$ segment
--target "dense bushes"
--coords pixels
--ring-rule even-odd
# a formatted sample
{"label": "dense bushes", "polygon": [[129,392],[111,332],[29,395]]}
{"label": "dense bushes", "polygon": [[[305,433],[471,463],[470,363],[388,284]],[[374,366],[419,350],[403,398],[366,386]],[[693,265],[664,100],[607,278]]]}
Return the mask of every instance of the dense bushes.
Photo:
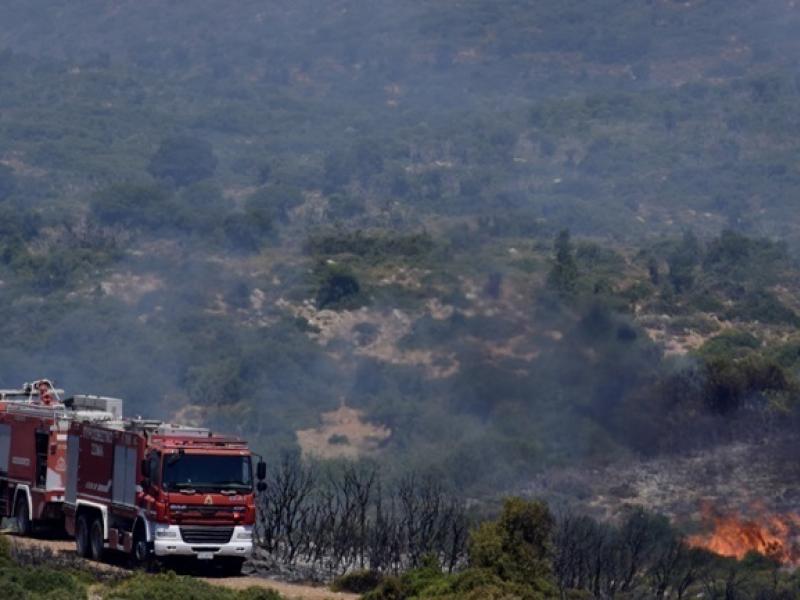
{"label": "dense bushes", "polygon": [[[772,600],[788,600],[796,596],[791,591],[798,577],[782,569],[774,559],[752,552],[740,560],[719,556],[691,545],[665,518],[634,507],[617,523],[601,523],[587,516],[565,513],[555,519],[540,502],[509,499],[497,520],[487,522],[471,534],[469,565],[458,574],[444,574],[434,558],[429,558],[418,568],[396,577],[385,577],[372,593],[365,594],[365,600],[407,600],[428,598],[443,600],[510,600],[624,598],[684,599],[697,596],[712,598],[760,598]],[[504,540],[514,542],[506,547]]]}
{"label": "dense bushes", "polygon": [[445,575],[436,557],[428,554],[419,568],[407,572],[398,577],[386,577],[375,590],[365,596],[365,600],[400,600],[415,598],[436,598],[441,600],[518,598],[522,600],[536,600],[556,597],[555,587],[552,582],[551,560],[552,554],[551,542],[553,519],[546,505],[538,502],[514,498],[506,500],[499,520],[485,522],[470,534],[468,568],[456,574]]}
{"label": "dense bushes", "polygon": [[122,184],[117,184],[98,192],[92,202],[92,212],[101,223],[121,227],[147,228],[153,230],[157,230],[172,225],[175,219],[173,208],[170,202],[170,196],[166,190],[154,185]]}
{"label": "dense bushes", "polygon": [[56,555],[46,550],[42,551],[35,548],[11,550],[7,536],[0,536],[0,589],[7,600],[85,600],[88,596],[89,588],[93,586],[92,597],[114,600],[171,600],[176,597],[197,600],[281,600],[281,596],[272,590],[254,587],[239,592],[203,582],[193,577],[171,574],[150,574],[138,573],[133,575],[117,570],[99,569],[95,572],[91,571],[91,565],[72,555]]}
{"label": "dense bushes", "polygon": [[5,200],[16,190],[17,186],[16,179],[12,169],[6,165],[0,163],[0,202]]}
{"label": "dense bushes", "polygon": [[151,159],[148,168],[149,173],[155,178],[167,181],[177,186],[184,186],[212,177],[217,166],[217,159],[214,155],[210,144],[203,140],[187,136],[174,136],[163,140]]}
{"label": "dense bushes", "polygon": [[253,587],[240,591],[233,590],[211,585],[192,577],[180,576],[171,573],[153,575],[138,574],[103,592],[103,598],[110,600],[172,600],[176,598],[184,598],[194,600],[281,600],[281,596],[277,592],[259,587]]}
{"label": "dense bushes", "polygon": [[9,541],[6,536],[0,536],[0,588],[3,592],[4,597],[10,600],[82,600],[86,598],[87,583],[91,580],[87,575],[49,567],[41,565],[33,566],[20,566],[12,559]]}
{"label": "dense bushes", "polygon": [[332,591],[342,591],[362,594],[372,591],[382,583],[384,576],[380,573],[376,571],[366,570],[359,570],[350,572],[335,578],[331,586]]}
{"label": "dense bushes", "polygon": [[27,257],[27,243],[34,237],[38,230],[38,225],[36,217],[32,212],[15,210],[3,206],[0,210],[0,264],[9,265]]}
{"label": "dense bushes", "polygon": [[316,294],[316,305],[318,309],[349,309],[356,308],[364,303],[365,299],[362,293],[361,285],[353,273],[344,268],[331,265],[326,265],[319,270],[320,284]]}
{"label": "dense bushes", "polygon": [[568,294],[575,291],[576,284],[578,277],[578,270],[575,262],[574,251],[571,244],[569,230],[562,230],[558,235],[554,244],[554,251],[555,255],[552,267],[548,275],[548,285],[559,293]]}
{"label": "dense bushes", "polygon": [[427,234],[399,234],[378,231],[372,232],[358,230],[351,233],[335,233],[321,232],[310,237],[306,245],[306,251],[313,255],[327,255],[350,254],[367,259],[406,258],[418,258],[425,255],[431,251],[434,245],[432,238]]}
{"label": "dense bushes", "polygon": [[793,310],[789,308],[772,293],[762,290],[753,290],[746,293],[736,305],[726,312],[729,318],[760,322],[767,324],[783,324],[795,326],[800,325],[800,317]]}
{"label": "dense bushes", "polygon": [[470,567],[494,573],[500,580],[532,587],[534,591],[546,594],[550,592],[550,586],[548,580],[552,575],[551,557],[552,551],[552,536],[554,521],[547,506],[540,502],[531,502],[516,498],[506,499],[500,518],[496,521],[489,521],[482,524],[471,535],[469,550]]}
{"label": "dense bushes", "polygon": [[707,340],[698,351],[698,355],[708,358],[720,357],[721,358],[737,358],[745,355],[752,351],[761,347],[762,342],[749,332],[738,330],[728,330]]}
{"label": "dense bushes", "polygon": [[236,252],[255,252],[273,238],[277,209],[255,201],[248,202],[244,210],[233,209],[223,199],[220,191],[212,185],[204,183],[196,183],[176,193],[171,189],[159,185],[126,183],[112,185],[95,193],[90,206],[93,217],[103,226],[123,231],[128,235],[135,233],[143,237],[168,236],[187,237],[208,247]]}
{"label": "dense bushes", "polygon": [[781,394],[797,394],[797,383],[781,366],[766,358],[753,356],[739,361],[731,361],[719,358],[710,360],[705,364],[704,375],[703,397],[705,406],[713,413],[724,415],[734,413],[747,400],[755,400],[754,395]]}

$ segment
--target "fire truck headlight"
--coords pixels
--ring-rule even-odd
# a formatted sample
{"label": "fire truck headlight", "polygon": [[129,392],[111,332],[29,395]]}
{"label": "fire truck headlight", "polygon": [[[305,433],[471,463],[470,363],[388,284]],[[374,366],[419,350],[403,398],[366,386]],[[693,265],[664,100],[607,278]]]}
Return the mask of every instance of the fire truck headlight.
{"label": "fire truck headlight", "polygon": [[252,540],[253,536],[252,531],[247,530],[243,531],[237,532],[236,539],[241,540]]}
{"label": "fire truck headlight", "polygon": [[185,510],[189,507],[188,506],[184,504],[170,504],[169,507],[171,511],[180,511]]}
{"label": "fire truck headlight", "polygon": [[172,530],[165,528],[157,528],[155,531],[156,538],[167,539],[175,539],[178,535],[178,531]]}

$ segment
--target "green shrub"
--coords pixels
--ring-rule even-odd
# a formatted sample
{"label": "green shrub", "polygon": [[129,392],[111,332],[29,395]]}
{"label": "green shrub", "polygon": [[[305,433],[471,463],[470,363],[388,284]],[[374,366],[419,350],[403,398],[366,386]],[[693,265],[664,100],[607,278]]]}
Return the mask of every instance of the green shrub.
{"label": "green shrub", "polygon": [[559,232],[554,242],[554,256],[550,272],[548,273],[547,280],[548,287],[560,293],[565,295],[573,293],[576,287],[578,276],[578,270],[572,245],[570,239],[570,231],[565,229]]}
{"label": "green shrub", "polygon": [[705,381],[703,387],[704,401],[707,408],[713,413],[725,415],[732,413],[738,409],[746,396],[756,393],[794,393],[797,388],[796,382],[780,365],[776,360],[759,356],[749,356],[740,360],[731,360],[719,357],[713,357],[706,362],[704,370]]}
{"label": "green shrub", "polygon": [[434,244],[431,236],[425,233],[400,234],[382,231],[372,232],[359,230],[354,232],[342,233],[323,233],[313,236],[308,240],[305,250],[308,254],[321,255],[351,254],[356,256],[378,260],[401,257],[418,257],[428,254],[433,248]]}
{"label": "green shrub", "polygon": [[534,589],[526,583],[516,583],[503,580],[490,570],[470,568],[450,579],[446,590],[437,591],[432,589],[422,596],[444,600],[508,600],[512,599],[527,600],[537,600],[555,597],[550,593]]}
{"label": "green shrub", "polygon": [[321,282],[316,295],[316,304],[319,309],[349,309],[356,308],[364,304],[365,300],[361,290],[361,284],[354,274],[344,268],[326,265],[320,274]]}
{"label": "green shrub", "polygon": [[696,268],[699,262],[702,251],[699,242],[696,237],[691,231],[686,231],[682,240],[673,250],[667,258],[667,262],[669,267],[668,278],[676,293],[680,294],[692,288],[696,278]]}
{"label": "green shrub", "polygon": [[700,290],[690,295],[688,301],[689,305],[699,311],[711,313],[718,313],[724,310],[724,304],[716,297],[707,290]]}
{"label": "green shrub", "polygon": [[14,192],[17,186],[15,176],[12,169],[4,164],[0,164],[0,202],[4,200]]}
{"label": "green shrub", "polygon": [[785,324],[795,326],[800,325],[800,317],[791,309],[786,306],[773,294],[764,290],[759,290],[747,293],[743,299],[727,312],[727,317],[770,324]]}
{"label": "green shrub", "polygon": [[336,578],[330,588],[335,591],[339,591],[357,593],[363,594],[376,589],[382,582],[384,578],[381,574],[375,571],[367,570],[362,570],[349,573]]}
{"label": "green shrub", "polygon": [[7,537],[1,534],[0,539],[0,567],[6,566],[11,563],[10,550],[10,543]]}
{"label": "green shrub", "polygon": [[794,367],[800,359],[800,341],[796,340],[792,340],[784,344],[778,346],[771,349],[770,353],[780,365],[786,368]]}
{"label": "green shrub", "polygon": [[504,580],[525,584],[542,591],[551,589],[549,579],[551,575],[551,537],[554,525],[554,521],[546,504],[540,501],[530,501],[519,498],[510,498],[505,501],[500,520],[484,523],[473,533],[470,543],[470,566],[491,570]]}
{"label": "green shrub", "polygon": [[742,356],[752,350],[758,349],[761,344],[760,340],[751,334],[747,332],[739,330],[729,330],[711,338],[705,342],[698,352],[701,356],[710,357],[732,358]]}
{"label": "green shrub", "polygon": [[49,598],[67,600],[84,600],[86,593],[85,586],[73,575],[63,571],[59,571],[43,567],[34,568],[29,567],[15,569],[15,575],[9,578],[16,581],[28,594],[27,598]]}
{"label": "green shrub", "polygon": [[86,587],[77,574],[66,571],[43,567],[18,566],[11,557],[10,553],[9,540],[4,536],[0,536],[0,589],[4,600],[84,600],[86,596]]}
{"label": "green shrub", "polygon": [[399,577],[385,577],[375,590],[369,592],[364,595],[363,600],[404,600],[409,597],[403,582]]}
{"label": "green shrub", "polygon": [[378,587],[364,596],[364,600],[403,600],[407,598],[414,598],[420,596],[424,590],[433,587],[439,587],[446,584],[448,576],[443,573],[436,557],[427,556],[423,559],[421,567],[406,572],[400,578],[392,577],[387,577],[382,580]]}
{"label": "green shrub", "polygon": [[229,249],[246,253],[258,251],[273,232],[274,226],[272,218],[268,212],[252,210],[248,212],[237,212],[231,213],[224,217],[221,226],[226,243]]}
{"label": "green shrub", "polygon": [[214,154],[211,146],[207,141],[185,136],[176,136],[164,139],[149,163],[148,170],[153,177],[170,182],[177,186],[186,186],[210,177],[214,174],[217,166],[217,159]]}
{"label": "green shrub", "polygon": [[443,574],[437,564],[429,564],[418,569],[403,574],[400,578],[394,577],[386,577],[375,590],[366,594],[363,600],[420,600],[425,599],[434,600],[545,600],[557,597],[551,584],[540,585],[543,582],[513,582],[504,580],[490,569],[469,568],[455,575]]}
{"label": "green shrub", "polygon": [[247,199],[245,205],[246,212],[254,217],[258,216],[269,220],[286,221],[292,209],[302,204],[305,199],[301,190],[292,186],[276,185],[259,190]]}
{"label": "green shrub", "polygon": [[470,543],[470,567],[456,575],[443,574],[436,558],[428,557],[420,568],[408,572],[399,578],[385,578],[373,592],[365,595],[365,600],[402,600],[416,598],[447,600],[541,600],[557,596],[552,580],[550,541],[554,523],[547,506],[543,502],[511,498],[505,501],[504,510],[498,520],[485,522],[472,532]]}
{"label": "green shrub", "polygon": [[123,227],[129,227],[149,229],[160,229],[173,224],[175,219],[175,213],[171,195],[162,188],[154,185],[123,183],[112,185],[97,192],[91,202],[91,210],[94,217],[102,224]]}
{"label": "green shrub", "polygon": [[250,587],[246,589],[236,592],[232,600],[283,600],[284,597],[274,590],[257,587]]}
{"label": "green shrub", "polygon": [[236,591],[214,586],[192,577],[178,576],[173,573],[152,575],[139,573],[111,589],[106,591],[103,597],[106,600],[172,600],[178,598],[188,600],[281,600],[281,596],[276,591],[254,587],[240,591]]}

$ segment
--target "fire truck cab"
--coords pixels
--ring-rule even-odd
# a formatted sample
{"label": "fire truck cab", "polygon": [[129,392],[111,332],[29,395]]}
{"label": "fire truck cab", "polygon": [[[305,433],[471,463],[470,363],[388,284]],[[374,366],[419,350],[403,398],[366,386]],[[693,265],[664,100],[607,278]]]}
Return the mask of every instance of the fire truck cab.
{"label": "fire truck cab", "polygon": [[208,429],[177,426],[155,421],[130,419],[113,422],[71,422],[67,437],[65,519],[66,531],[75,536],[77,554],[100,560],[108,548],[129,553],[136,562],[143,563],[153,559],[187,558],[211,561],[222,566],[227,574],[238,574],[246,557],[251,553],[256,512],[254,495],[255,479],[263,480],[266,466],[260,460],[254,477],[251,453],[243,440],[214,434]]}
{"label": "fire truck cab", "polygon": [[20,533],[30,534],[35,525],[48,524],[60,526],[63,517],[62,510],[65,488],[67,427],[73,419],[95,422],[110,420],[121,417],[121,400],[94,396],[75,396],[62,401],[63,391],[56,389],[50,381],[44,379],[24,385],[21,389],[0,389],[0,517],[14,517],[16,528]]}

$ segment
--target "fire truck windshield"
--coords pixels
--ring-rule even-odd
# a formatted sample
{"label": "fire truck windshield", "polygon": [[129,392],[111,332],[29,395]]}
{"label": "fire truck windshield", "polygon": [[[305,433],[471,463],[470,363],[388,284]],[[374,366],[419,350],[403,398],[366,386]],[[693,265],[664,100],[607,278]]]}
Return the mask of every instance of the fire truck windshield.
{"label": "fire truck windshield", "polygon": [[251,461],[249,456],[193,454],[180,453],[167,456],[164,462],[162,481],[164,491],[196,490],[203,489],[246,491],[252,490],[252,484]]}

